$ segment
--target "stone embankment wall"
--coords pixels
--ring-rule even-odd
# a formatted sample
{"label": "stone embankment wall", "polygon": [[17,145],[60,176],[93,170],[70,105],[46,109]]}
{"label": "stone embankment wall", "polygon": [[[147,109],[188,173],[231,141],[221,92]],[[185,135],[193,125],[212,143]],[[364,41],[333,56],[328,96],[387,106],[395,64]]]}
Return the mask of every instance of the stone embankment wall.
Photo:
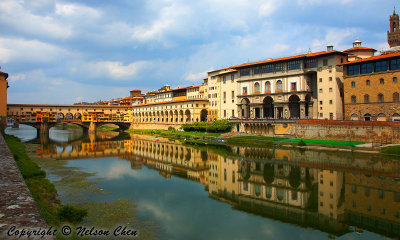
{"label": "stone embankment wall", "polygon": [[14,225],[17,229],[28,228],[33,229],[44,228],[48,228],[48,227],[39,210],[36,203],[32,197],[30,192],[9,149],[2,136],[0,133],[0,164],[1,168],[0,173],[0,239],[13,239],[17,237],[9,237],[6,232]]}
{"label": "stone embankment wall", "polygon": [[316,120],[301,120],[294,124],[289,124],[290,131],[289,132],[299,138],[320,139],[363,142],[386,143],[395,143],[400,144],[400,123],[386,122],[376,122],[354,121],[338,121]]}

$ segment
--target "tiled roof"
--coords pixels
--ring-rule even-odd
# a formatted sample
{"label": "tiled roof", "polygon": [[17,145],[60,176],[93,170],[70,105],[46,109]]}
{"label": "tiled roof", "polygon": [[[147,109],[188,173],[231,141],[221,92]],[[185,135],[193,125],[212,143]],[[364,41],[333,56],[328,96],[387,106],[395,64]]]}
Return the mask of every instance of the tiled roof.
{"label": "tiled roof", "polygon": [[[303,54],[292,56],[274,59],[270,59],[262,61],[246,63],[229,67],[227,68],[220,69],[219,71],[223,70],[234,69],[243,67],[256,65],[260,64],[277,62],[282,61],[294,59],[305,58],[310,57],[314,57],[332,54],[349,55],[346,53],[334,50],[332,51],[324,51],[320,52]],[[214,72],[216,71],[211,71]]]}
{"label": "tiled roof", "polygon": [[365,50],[377,52],[375,51],[378,51],[372,48],[360,47],[355,47],[348,49],[342,52],[348,53],[349,52],[360,50]]}
{"label": "tiled roof", "polygon": [[400,56],[400,52],[396,52],[398,53],[394,53],[388,54],[380,55],[368,58],[358,60],[354,61],[341,64],[339,65],[347,65],[356,63],[372,61],[382,59],[395,57]]}

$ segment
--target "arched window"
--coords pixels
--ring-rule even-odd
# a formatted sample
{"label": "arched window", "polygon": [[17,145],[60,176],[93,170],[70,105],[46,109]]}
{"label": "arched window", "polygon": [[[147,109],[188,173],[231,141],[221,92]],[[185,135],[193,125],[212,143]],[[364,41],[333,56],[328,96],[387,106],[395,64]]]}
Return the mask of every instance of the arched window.
{"label": "arched window", "polygon": [[358,115],[355,113],[351,115],[351,120],[358,120]]}
{"label": "arched window", "polygon": [[266,93],[270,93],[271,91],[271,84],[268,80],[265,85],[265,91]]}
{"label": "arched window", "polygon": [[384,95],[380,93],[379,95],[378,93],[378,102],[382,102],[380,103],[384,102]]}
{"label": "arched window", "polygon": [[399,93],[395,92],[394,94],[393,92],[393,101],[395,102],[399,102]]}
{"label": "arched window", "polygon": [[356,103],[356,96],[352,95],[354,96],[351,96],[351,103]]}
{"label": "arched window", "polygon": [[255,94],[260,94],[260,85],[258,82],[254,84],[254,88]]}
{"label": "arched window", "polygon": [[364,96],[364,103],[369,103],[369,95],[367,94],[365,95]]}
{"label": "arched window", "polygon": [[396,30],[396,24],[397,23],[393,22],[393,31],[391,32],[395,32]]}
{"label": "arched window", "polygon": [[280,80],[278,80],[276,84],[276,90],[281,92],[282,90],[282,81]]}
{"label": "arched window", "polygon": [[369,86],[370,86],[370,80],[366,80],[366,85]]}

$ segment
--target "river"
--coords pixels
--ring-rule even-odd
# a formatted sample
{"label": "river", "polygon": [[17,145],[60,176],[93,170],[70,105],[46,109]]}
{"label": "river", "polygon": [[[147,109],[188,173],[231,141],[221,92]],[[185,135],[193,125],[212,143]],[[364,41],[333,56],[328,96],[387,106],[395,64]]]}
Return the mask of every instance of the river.
{"label": "river", "polygon": [[89,209],[89,214],[83,225],[109,228],[121,225],[134,227],[143,239],[308,239],[375,239],[385,237],[400,238],[400,160],[387,159],[374,155],[335,152],[287,150],[267,148],[233,147],[191,147],[177,141],[147,136],[112,133],[85,136],[81,132],[52,128],[48,138],[36,139],[36,130],[22,124],[20,129],[7,128],[6,133],[15,135],[27,143],[27,150],[47,173],[47,177],[55,184],[62,202],[78,205]]}

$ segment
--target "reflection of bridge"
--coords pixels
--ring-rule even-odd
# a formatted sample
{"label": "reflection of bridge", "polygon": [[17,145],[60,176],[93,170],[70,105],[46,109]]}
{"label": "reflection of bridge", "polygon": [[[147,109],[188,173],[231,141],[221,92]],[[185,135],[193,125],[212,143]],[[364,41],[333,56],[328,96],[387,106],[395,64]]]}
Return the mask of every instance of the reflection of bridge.
{"label": "reflection of bridge", "polygon": [[[58,123],[70,123],[78,125],[89,131],[95,131],[97,126],[110,123],[117,125],[123,130],[129,129],[130,124],[129,117],[131,114],[131,107],[127,106],[88,105],[66,105],[28,104],[7,104],[7,114],[8,118],[13,118],[16,124],[24,124],[32,126],[43,132],[48,132],[49,128],[53,127]],[[110,118],[104,118],[104,116],[113,116]]]}

